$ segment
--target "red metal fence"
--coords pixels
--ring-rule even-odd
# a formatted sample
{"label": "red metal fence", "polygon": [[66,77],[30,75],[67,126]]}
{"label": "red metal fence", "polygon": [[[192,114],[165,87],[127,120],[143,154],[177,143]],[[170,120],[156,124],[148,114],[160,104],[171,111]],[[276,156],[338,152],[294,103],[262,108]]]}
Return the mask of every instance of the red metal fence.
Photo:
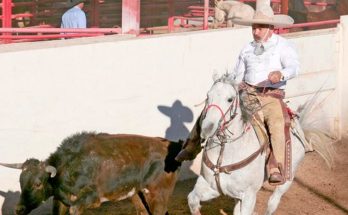
{"label": "red metal fence", "polygon": [[[61,16],[66,9],[66,0],[40,0],[36,1],[28,0],[2,0],[1,6],[2,12],[0,16],[2,28],[0,30],[0,43],[31,41],[52,39],[97,36],[107,34],[111,34],[122,33],[122,1],[128,0],[91,0],[86,4],[85,9],[88,20],[88,29],[59,29]],[[185,28],[208,29],[208,16],[214,16],[214,0],[141,0],[140,11],[132,11],[140,14],[140,24],[142,33],[152,33],[157,30],[172,32],[179,28]],[[297,24],[287,29],[279,29],[279,33],[288,32],[289,29],[332,24],[337,24],[339,21],[336,19],[322,22]],[[288,9],[288,0],[271,0],[273,7],[277,13],[287,13]],[[328,3],[315,3],[311,1],[305,0],[303,4],[307,5],[314,4],[322,6],[328,6]],[[239,0],[243,2],[255,2],[255,0]],[[175,20],[180,20],[179,24],[175,24]],[[195,22],[194,26],[189,23]]]}

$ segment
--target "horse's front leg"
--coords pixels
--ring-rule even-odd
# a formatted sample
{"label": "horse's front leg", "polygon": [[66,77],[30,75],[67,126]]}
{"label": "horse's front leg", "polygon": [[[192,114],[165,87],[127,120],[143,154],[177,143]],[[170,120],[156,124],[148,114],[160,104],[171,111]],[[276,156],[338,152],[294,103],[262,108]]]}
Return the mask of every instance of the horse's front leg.
{"label": "horse's front leg", "polygon": [[246,191],[243,197],[240,202],[240,214],[243,215],[251,215],[255,214],[254,211],[256,200],[256,191],[252,190],[247,190],[249,191]]}
{"label": "horse's front leg", "polygon": [[267,210],[266,211],[265,215],[271,215],[274,213],[278,206],[281,198],[285,192],[289,189],[292,183],[292,181],[287,181],[286,183],[281,185],[277,186],[270,198],[268,202]]}
{"label": "horse's front leg", "polygon": [[203,201],[207,201],[217,197],[220,195],[218,191],[212,189],[205,179],[201,176],[199,176],[193,190],[189,193],[188,198],[188,204],[190,208],[191,214],[196,215],[200,215],[200,206],[201,208],[200,202]]}

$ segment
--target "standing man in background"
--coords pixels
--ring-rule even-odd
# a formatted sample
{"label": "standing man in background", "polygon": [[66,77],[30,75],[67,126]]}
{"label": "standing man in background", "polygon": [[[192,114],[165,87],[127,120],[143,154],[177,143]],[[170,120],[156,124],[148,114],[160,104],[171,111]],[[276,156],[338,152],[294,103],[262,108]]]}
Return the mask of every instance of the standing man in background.
{"label": "standing man in background", "polygon": [[68,4],[70,8],[70,9],[65,12],[62,17],[61,28],[86,28],[87,26],[86,15],[84,11],[82,9],[84,6],[85,0],[68,0]]}

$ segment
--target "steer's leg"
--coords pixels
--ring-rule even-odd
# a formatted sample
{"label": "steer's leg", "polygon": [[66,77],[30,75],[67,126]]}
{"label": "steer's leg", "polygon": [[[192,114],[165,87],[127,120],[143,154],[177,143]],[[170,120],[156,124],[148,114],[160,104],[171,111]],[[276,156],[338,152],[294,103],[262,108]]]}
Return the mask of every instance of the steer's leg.
{"label": "steer's leg", "polygon": [[67,215],[69,210],[70,209],[66,206],[60,201],[53,199],[53,205],[52,214],[55,215]]}
{"label": "steer's leg", "polygon": [[69,210],[69,214],[72,215],[81,215],[82,213],[79,207],[80,206],[71,206]]}
{"label": "steer's leg", "polygon": [[142,190],[145,195],[146,199],[153,214],[154,215],[161,215],[168,214],[167,210],[168,203],[171,196],[173,192],[178,175],[177,172],[172,172],[168,173],[164,172],[159,176],[151,183],[147,185],[146,189]]}
{"label": "steer's leg", "polygon": [[210,186],[202,176],[199,176],[193,190],[188,196],[188,203],[190,208],[191,214],[198,215],[200,214],[200,206],[201,208],[200,202],[202,201],[206,201],[210,200],[219,196],[220,194],[219,192],[211,188]]}
{"label": "steer's leg", "polygon": [[136,209],[136,214],[139,215],[148,215],[147,210],[144,205],[141,199],[137,193],[136,195],[135,195],[131,198],[132,202]]}

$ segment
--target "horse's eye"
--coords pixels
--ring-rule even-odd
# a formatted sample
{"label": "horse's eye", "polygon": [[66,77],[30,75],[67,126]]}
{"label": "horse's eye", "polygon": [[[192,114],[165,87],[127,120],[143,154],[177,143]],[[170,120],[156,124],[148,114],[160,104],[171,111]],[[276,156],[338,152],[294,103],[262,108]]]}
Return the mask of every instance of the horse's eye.
{"label": "horse's eye", "polygon": [[229,103],[233,101],[233,98],[229,98],[228,101]]}

